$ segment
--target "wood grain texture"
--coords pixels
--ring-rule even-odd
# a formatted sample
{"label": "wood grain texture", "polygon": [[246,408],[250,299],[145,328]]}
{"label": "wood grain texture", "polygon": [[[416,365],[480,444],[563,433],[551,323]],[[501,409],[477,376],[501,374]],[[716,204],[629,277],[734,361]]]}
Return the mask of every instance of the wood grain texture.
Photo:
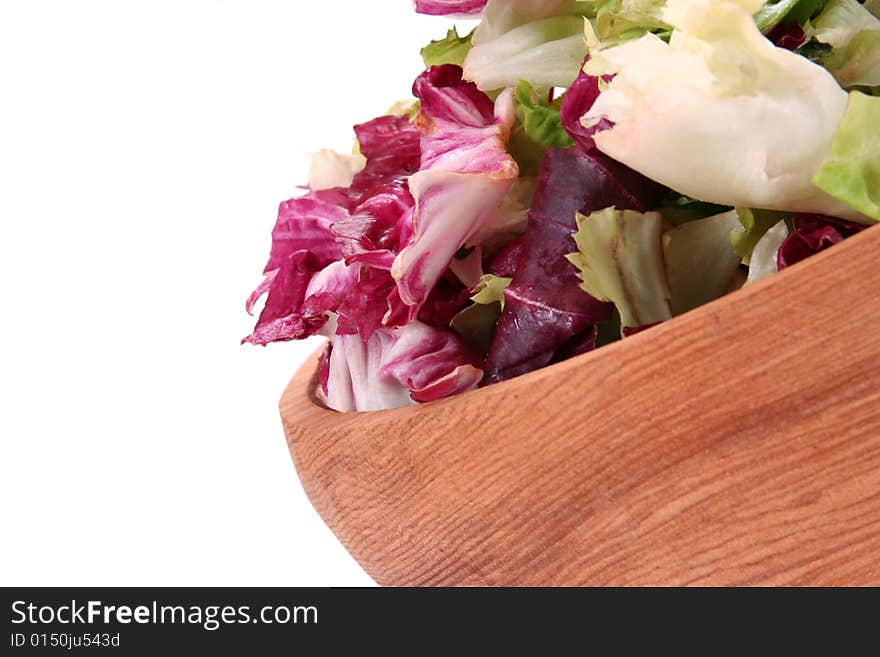
{"label": "wood grain texture", "polygon": [[431,404],[375,413],[340,414],[317,406],[310,393],[315,384],[313,361],[296,374],[281,401],[281,414],[291,453],[310,501],[349,551],[379,584],[391,585],[880,585],[880,228],[873,228],[769,279],[620,342],[507,382]]}

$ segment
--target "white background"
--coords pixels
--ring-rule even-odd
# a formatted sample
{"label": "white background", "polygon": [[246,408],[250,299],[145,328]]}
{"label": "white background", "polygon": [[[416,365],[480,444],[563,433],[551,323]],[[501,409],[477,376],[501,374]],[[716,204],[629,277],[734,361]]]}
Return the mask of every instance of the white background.
{"label": "white background", "polygon": [[288,379],[319,343],[311,341],[258,348],[238,345],[254,321],[244,313],[243,300],[260,279],[278,204],[306,180],[309,153],[326,146],[347,152],[353,142],[350,126],[381,114],[397,99],[405,98],[421,66],[419,47],[445,34],[449,20],[415,15],[408,0],[308,2],[293,0],[28,1],[0,1],[0,284],[2,288],[0,359],[0,585],[367,585],[372,583],[311,509],[295,475],[278,418],[277,402]]}

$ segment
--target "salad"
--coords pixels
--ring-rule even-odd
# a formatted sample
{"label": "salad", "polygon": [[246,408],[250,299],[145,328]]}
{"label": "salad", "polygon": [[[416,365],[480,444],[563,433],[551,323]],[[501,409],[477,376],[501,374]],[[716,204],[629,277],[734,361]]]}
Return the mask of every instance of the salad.
{"label": "salad", "polygon": [[306,193],[281,203],[264,278],[247,301],[248,313],[266,296],[254,330],[244,341],[259,345],[322,334],[329,339],[319,363],[320,396],[328,407],[341,411],[368,411],[426,402],[515,377],[636,333],[779,271],[880,221],[880,0],[596,0],[415,0],[416,12],[480,17],[479,25],[467,36],[453,29],[421,50],[426,69],[414,80],[411,99],[395,103],[387,114],[353,127],[356,139],[351,155],[324,150],[313,156]]}

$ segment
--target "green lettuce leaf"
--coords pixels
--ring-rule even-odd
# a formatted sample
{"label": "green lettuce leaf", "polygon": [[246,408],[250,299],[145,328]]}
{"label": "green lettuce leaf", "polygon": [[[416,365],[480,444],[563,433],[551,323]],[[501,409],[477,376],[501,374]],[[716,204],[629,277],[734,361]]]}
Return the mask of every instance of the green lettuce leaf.
{"label": "green lettuce leaf", "polygon": [[855,0],[829,0],[822,11],[813,22],[812,36],[819,42],[830,47],[830,52],[820,59],[820,63],[829,70],[844,88],[880,86],[880,21],[861,4]]}
{"label": "green lettuce leaf", "polygon": [[850,93],[846,111],[833,138],[831,159],[822,164],[813,178],[813,183],[828,194],[875,220],[880,220],[880,128],[880,98],[855,91]]}
{"label": "green lettuce leaf", "polygon": [[[880,87],[880,29],[861,30],[842,48],[833,49],[828,57],[822,60],[822,64],[830,71],[841,85],[846,88],[861,87]],[[880,20],[877,27],[880,28]]]}
{"label": "green lettuce leaf", "polygon": [[471,48],[471,37],[473,32],[460,37],[455,27],[448,30],[447,35],[444,39],[431,41],[428,45],[422,48],[420,53],[426,67],[445,64],[453,64],[462,66],[467,55]]}
{"label": "green lettuce leaf", "polygon": [[573,141],[565,130],[561,123],[559,107],[548,103],[545,97],[539,96],[528,82],[523,80],[516,85],[515,96],[523,113],[523,128],[528,137],[541,146],[546,147],[559,147],[564,148],[573,145]]}
{"label": "green lettuce leaf", "polygon": [[762,6],[760,0],[714,2],[710,0],[667,0],[662,17],[677,29],[668,43],[652,34],[592,53],[584,69],[591,76],[612,76],[580,121],[585,128],[594,128],[593,141],[598,150],[645,176],[691,198],[720,205],[827,214],[858,222],[862,215],[813,185],[811,176],[830,155],[832,138],[847,107],[847,93],[827,70],[786,49],[775,47],[756,27],[752,14]]}
{"label": "green lettuce leaf", "polygon": [[622,337],[622,329],[620,316],[615,307],[611,320],[597,324],[597,334],[595,348],[598,348],[614,342],[619,341]]}
{"label": "green lettuce leaf", "polygon": [[578,231],[573,235],[579,251],[566,257],[578,268],[583,290],[597,299],[614,303],[619,313],[623,327],[635,328],[670,319],[669,293],[661,244],[661,215],[656,212],[642,213],[610,207],[585,216],[577,213]]}
{"label": "green lettuce leaf", "polygon": [[692,221],[714,216],[731,210],[731,206],[723,206],[693,199],[671,191],[656,210],[662,214],[664,221],[676,226]]}
{"label": "green lettuce leaf", "polygon": [[593,26],[595,33],[604,43],[610,40],[620,40],[639,37],[649,31],[669,29],[669,26],[661,19],[666,0],[603,0],[597,3],[595,20]]}
{"label": "green lettuce leaf", "polygon": [[489,349],[496,324],[504,307],[504,290],[511,284],[512,278],[501,277],[490,274],[485,274],[473,290],[474,294],[470,298],[473,304],[457,313],[450,322],[451,328],[457,333],[469,344],[483,353],[487,353]]}
{"label": "green lettuce leaf", "polygon": [[526,133],[522,122],[518,121],[513,127],[507,147],[510,154],[518,164],[522,176],[537,176],[539,169],[541,160],[545,149],[530,138]]}
{"label": "green lettuce leaf", "polygon": [[769,229],[780,221],[790,217],[789,213],[738,207],[736,213],[742,228],[730,233],[730,238],[734,251],[742,260],[743,264],[749,265],[754,248]]}
{"label": "green lettuce leaf", "polygon": [[[672,27],[664,20],[663,12],[667,4],[666,0],[600,0],[596,5],[596,16],[590,20],[592,30],[605,47],[622,41],[639,37],[651,31],[668,42]],[[766,33],[782,22],[796,22],[802,26],[821,8],[826,0],[773,0],[763,4],[753,16],[754,22],[762,33]]]}
{"label": "green lettuce leaf", "polygon": [[809,40],[795,51],[798,54],[815,63],[821,66],[824,59],[828,57],[832,50],[831,46],[820,42],[815,37],[811,37]]}
{"label": "green lettuce leaf", "polygon": [[386,111],[385,115],[404,116],[412,122],[416,119],[420,111],[420,99],[409,99],[397,101]]}
{"label": "green lettuce leaf", "polygon": [[771,275],[778,271],[777,258],[779,248],[788,236],[789,231],[785,221],[780,221],[770,228],[755,246],[751,259],[746,284],[750,285]]}
{"label": "green lettuce leaf", "polygon": [[[515,86],[519,80],[527,80],[538,87],[567,87],[578,74],[587,51],[584,41],[583,17],[579,15],[555,15],[523,23],[497,36],[493,27],[502,21],[490,22],[493,7],[499,7],[498,12],[504,12],[503,7],[509,4],[505,1],[487,6],[483,21],[474,34],[473,45],[464,63],[464,78],[476,83],[480,89],[486,91]],[[545,3],[547,7],[562,10],[569,8],[557,3]],[[533,8],[540,8],[542,3],[532,2]]]}
{"label": "green lettuce leaf", "polygon": [[744,282],[740,267],[740,257],[734,250],[728,237],[731,231],[741,227],[736,211],[731,210],[717,215],[689,222],[663,234],[663,251],[670,294],[670,307],[673,315],[678,315],[709,302],[738,287]]}
{"label": "green lettuce leaf", "polygon": [[825,0],[776,0],[765,3],[754,15],[755,23],[762,32],[768,32],[781,22],[796,23],[803,26],[810,18],[818,12],[825,3]]}
{"label": "green lettuce leaf", "polygon": [[766,2],[753,16],[756,25],[762,33],[766,33],[778,24],[801,0],[780,0],[777,2]]}
{"label": "green lettuce leaf", "polygon": [[469,299],[477,304],[488,305],[495,303],[499,303],[502,311],[504,308],[504,302],[505,298],[504,291],[512,282],[512,278],[498,276],[491,274],[485,274],[481,278],[477,286],[472,290],[473,294]]}
{"label": "green lettuce leaf", "polygon": [[827,0],[821,11],[812,21],[813,35],[819,40],[836,48],[845,45],[856,34],[866,29],[876,28],[877,18],[870,13],[863,5],[856,0]]}

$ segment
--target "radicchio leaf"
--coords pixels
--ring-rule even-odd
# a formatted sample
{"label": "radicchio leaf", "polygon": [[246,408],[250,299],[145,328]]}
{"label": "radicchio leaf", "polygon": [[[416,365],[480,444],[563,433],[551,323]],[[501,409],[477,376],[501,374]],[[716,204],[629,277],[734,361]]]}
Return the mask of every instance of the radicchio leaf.
{"label": "radicchio leaf", "polygon": [[352,180],[351,191],[358,205],[374,194],[376,189],[394,180],[399,180],[418,170],[420,159],[420,134],[406,116],[385,115],[354,127],[360,151],[367,159],[365,167]]}
{"label": "radicchio leaf", "polygon": [[418,319],[422,322],[437,327],[448,327],[452,319],[467,302],[470,295],[470,291],[451,270],[447,270],[432,290],[425,303],[420,309]]}
{"label": "radicchio leaf", "polygon": [[518,167],[504,147],[513,121],[512,91],[501,93],[495,104],[472,84],[462,81],[460,66],[444,65],[428,68],[415,82],[413,92],[421,101],[421,112],[418,122],[424,132],[421,144],[421,170],[408,179],[409,189],[416,201],[412,221],[415,231],[410,244],[400,251],[393,264],[392,273],[397,281],[401,299],[411,307],[410,318],[414,318],[456,253],[483,225],[501,203],[518,174]]}
{"label": "radicchio leaf", "polygon": [[[304,338],[320,329],[327,319],[322,316],[305,316],[300,312],[309,282],[317,269],[315,258],[310,251],[300,250],[287,256],[277,269],[273,271],[255,293],[268,290],[268,298],[253,332],[241,341],[263,346],[276,341],[287,341]],[[253,294],[248,304],[252,307],[255,301]]]}
{"label": "radicchio leaf", "polygon": [[595,324],[611,319],[612,305],[600,302],[581,290],[577,271],[565,258],[577,249],[571,235],[577,230],[575,219],[576,212],[589,213],[609,206],[646,211],[659,202],[666,190],[660,186],[595,151],[587,152],[573,147],[566,149],[550,148],[545,152],[539,173],[539,180],[529,217],[529,225],[524,236],[500,252],[490,267],[491,273],[514,278],[505,292],[505,308],[499,320],[487,360],[485,383],[501,381],[547,365],[574,353],[581,353],[592,348],[596,335]]}
{"label": "radicchio leaf", "polygon": [[265,278],[249,297],[245,307],[250,314],[260,297],[268,293],[268,299],[252,333],[242,341],[262,345],[275,341],[286,341],[308,337],[320,329],[326,320],[323,311],[313,313],[303,312],[302,305],[307,296],[306,291],[314,275],[341,257],[341,249],[331,233],[330,224],[349,215],[346,209],[332,203],[327,199],[345,200],[328,190],[323,192],[316,192],[281,203],[276,224],[272,232],[272,245],[268,262],[264,270]]}
{"label": "radicchio leaf", "polygon": [[341,257],[341,250],[331,234],[330,227],[333,222],[348,216],[348,212],[344,208],[327,202],[310,194],[303,197],[293,198],[280,204],[276,223],[272,233],[272,244],[269,259],[264,269],[264,273],[280,268],[282,264],[292,253],[302,250],[308,250],[315,259],[316,268],[320,268]]}
{"label": "radicchio leaf", "polygon": [[807,37],[803,28],[797,22],[781,22],[774,27],[766,36],[775,45],[784,49],[794,51],[806,43]]}
{"label": "radicchio leaf", "polygon": [[388,271],[354,263],[351,267],[356,278],[350,282],[336,310],[338,316],[336,332],[340,334],[358,334],[366,342],[383,324],[383,319],[390,311],[391,297],[395,289],[394,282]]}
{"label": "radicchio leaf", "polygon": [[815,214],[807,214],[795,213],[792,219],[794,230],[785,240],[779,248],[777,256],[777,265],[779,270],[792,265],[841,241],[867,228],[865,225],[833,217]]}
{"label": "radicchio leaf", "polygon": [[326,401],[328,390],[328,383],[330,371],[330,361],[332,350],[332,343],[328,341],[321,353],[319,360],[317,372],[320,390],[324,401]]}
{"label": "radicchio leaf", "polygon": [[599,78],[586,74],[582,69],[563,97],[560,112],[560,119],[563,126],[578,147],[585,152],[595,149],[593,134],[611,127],[611,123],[604,119],[600,120],[597,124],[589,127],[583,125],[579,119],[590,109],[600,93]]}
{"label": "radicchio leaf", "polygon": [[386,184],[357,207],[350,216],[342,218],[331,225],[331,231],[341,244],[344,257],[347,263],[358,262],[389,270],[399,249],[402,235],[401,224],[410,221],[414,201],[404,180],[395,180]]}
{"label": "radicchio leaf", "polygon": [[414,403],[407,388],[389,374],[381,371],[382,357],[393,341],[389,331],[377,331],[367,342],[358,334],[332,335],[327,378],[327,393],[324,401],[328,407],[341,412],[360,411],[375,411],[404,406]]}
{"label": "radicchio leaf", "polygon": [[415,321],[397,329],[379,329],[366,341],[358,334],[335,335],[330,338],[332,346],[327,367],[326,404],[337,411],[369,411],[389,409],[414,403],[431,401],[477,387],[482,376],[481,359],[452,332]]}
{"label": "radicchio leaf", "polygon": [[469,15],[478,14],[487,5],[487,0],[415,0],[415,9],[417,13],[429,15]]}
{"label": "radicchio leaf", "polygon": [[413,399],[418,402],[430,401],[475,388],[483,377],[482,359],[454,333],[450,330],[431,327],[415,320],[400,328],[395,330],[391,347],[383,354],[381,372],[392,376],[408,388]]}
{"label": "radicchio leaf", "polygon": [[[408,239],[411,228],[406,227],[414,202],[406,186],[406,178],[418,169],[420,157],[420,134],[404,116],[383,116],[354,127],[365,164],[353,177],[348,188],[337,187],[315,190],[281,204],[272,236],[270,256],[264,271],[265,278],[246,303],[249,313],[260,297],[267,293],[269,297],[253,333],[244,340],[257,344],[308,337],[322,328],[329,312],[340,312],[342,330],[353,330],[369,337],[379,324],[374,320],[389,311],[388,297],[395,284],[387,272],[382,277],[360,263],[389,270],[401,238]],[[363,302],[365,296],[379,291],[383,294],[368,309]],[[345,266],[343,259],[359,265],[355,270]]]}

